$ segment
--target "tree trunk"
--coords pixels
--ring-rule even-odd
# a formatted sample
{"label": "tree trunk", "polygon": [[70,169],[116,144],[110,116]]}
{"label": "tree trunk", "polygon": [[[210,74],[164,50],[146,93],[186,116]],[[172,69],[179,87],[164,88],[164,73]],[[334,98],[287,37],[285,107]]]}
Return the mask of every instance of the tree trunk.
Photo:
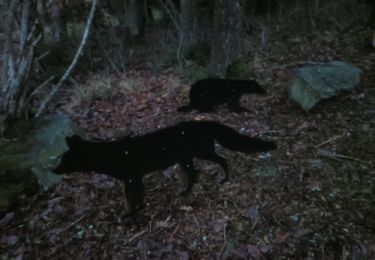
{"label": "tree trunk", "polygon": [[140,35],[142,31],[142,22],[143,22],[140,2],[139,0],[129,0],[128,3],[127,13],[128,21],[128,25],[130,34],[134,37]]}
{"label": "tree trunk", "polygon": [[368,21],[368,25],[373,28],[375,28],[375,3],[373,2],[371,2],[371,10]]}
{"label": "tree trunk", "polygon": [[188,50],[196,41],[197,35],[196,30],[197,32],[197,16],[193,14],[195,14],[197,10],[197,0],[181,0],[180,5],[181,3],[181,26],[183,42],[182,49],[184,50]]}
{"label": "tree trunk", "polygon": [[61,5],[60,7],[60,1],[56,0],[52,0],[51,3],[51,15],[53,26],[53,35],[55,43],[60,44],[62,44],[66,36],[66,25],[63,18],[63,9]]}
{"label": "tree trunk", "polygon": [[223,78],[226,74],[227,69],[231,62],[237,58],[242,53],[244,33],[243,26],[243,12],[242,8],[243,0],[234,0],[230,1],[224,0],[216,0],[215,4],[211,40],[211,48],[209,66],[209,71],[212,76]]}
{"label": "tree trunk", "polygon": [[182,40],[181,49],[184,54],[194,46],[198,44],[207,42],[209,37],[209,33],[211,26],[212,17],[210,5],[212,1],[207,0],[202,5],[202,1],[196,0],[180,0],[181,16],[181,34]]}

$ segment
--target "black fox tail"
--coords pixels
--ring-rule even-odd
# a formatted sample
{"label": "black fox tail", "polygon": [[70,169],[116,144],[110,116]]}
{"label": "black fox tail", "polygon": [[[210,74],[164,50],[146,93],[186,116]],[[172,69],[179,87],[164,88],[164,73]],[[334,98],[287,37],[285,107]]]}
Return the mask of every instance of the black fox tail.
{"label": "black fox tail", "polygon": [[193,110],[193,108],[189,105],[185,105],[187,106],[183,106],[177,109],[178,112],[189,112]]}
{"label": "black fox tail", "polygon": [[277,149],[277,145],[274,142],[246,136],[239,133],[235,130],[227,126],[220,124],[220,127],[216,126],[213,131],[215,140],[221,145],[227,148],[232,150],[246,153],[265,152]]}

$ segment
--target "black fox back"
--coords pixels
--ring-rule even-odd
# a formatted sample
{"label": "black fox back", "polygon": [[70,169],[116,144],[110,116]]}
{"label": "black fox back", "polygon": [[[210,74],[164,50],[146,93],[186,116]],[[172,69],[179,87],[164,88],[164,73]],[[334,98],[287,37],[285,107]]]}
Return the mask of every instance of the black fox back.
{"label": "black fox back", "polygon": [[261,152],[265,152],[270,151],[276,149],[276,146],[274,142],[268,141],[263,140],[246,136],[239,133],[234,129],[232,128],[217,122],[205,121],[192,121],[188,122],[184,122],[176,125],[187,136],[185,141],[189,144],[194,144],[198,142],[192,140],[195,138],[202,143],[205,143],[205,140],[215,141],[224,147],[234,151],[237,151],[246,153]]}
{"label": "black fox back", "polygon": [[183,112],[187,112],[196,109],[200,112],[210,112],[215,107],[226,103],[232,111],[238,111],[245,110],[240,107],[240,99],[243,94],[266,94],[266,91],[254,80],[221,79],[208,78],[198,81],[192,85],[189,94],[189,105],[178,108],[178,111]]}

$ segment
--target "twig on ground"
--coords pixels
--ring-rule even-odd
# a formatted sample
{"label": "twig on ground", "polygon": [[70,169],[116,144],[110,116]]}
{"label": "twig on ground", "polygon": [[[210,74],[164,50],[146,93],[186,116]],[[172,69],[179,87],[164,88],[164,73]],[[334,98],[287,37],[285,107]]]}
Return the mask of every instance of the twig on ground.
{"label": "twig on ground", "polygon": [[32,199],[29,203],[25,210],[25,212],[29,211],[31,207],[33,204],[41,194],[41,193],[38,192],[36,195],[34,195]]}
{"label": "twig on ground", "polygon": [[225,223],[224,226],[224,235],[223,233],[224,239],[224,243],[220,251],[219,255],[220,257],[222,256],[227,245],[227,237],[226,233],[227,223]]}
{"label": "twig on ground", "polygon": [[320,150],[318,151],[320,155],[336,160],[341,159],[345,159],[354,161],[359,162],[365,164],[370,164],[370,163],[350,156],[339,154],[333,153],[328,151]]}
{"label": "twig on ground", "polygon": [[62,233],[66,231],[71,228],[71,227],[75,225],[83,219],[86,215],[83,215],[77,219],[61,230],[55,233],[55,236],[57,236]]}
{"label": "twig on ground", "polygon": [[267,131],[262,131],[258,133],[261,135],[265,134],[278,133],[282,133],[286,131],[284,130],[265,130]]}
{"label": "twig on ground", "polygon": [[173,238],[177,232],[180,227],[180,225],[177,225],[175,229],[173,231],[169,238],[169,241],[172,241]]}
{"label": "twig on ground", "polygon": [[331,142],[344,136],[344,134],[340,135],[338,135],[331,138],[319,144],[314,146],[316,148],[317,148]]}
{"label": "twig on ground", "polygon": [[259,217],[256,217],[255,220],[252,225],[250,230],[253,231],[255,228],[258,222]]}
{"label": "twig on ground", "polygon": [[141,231],[131,237],[128,241],[130,243],[131,242],[140,236],[147,232],[147,229],[145,229]]}

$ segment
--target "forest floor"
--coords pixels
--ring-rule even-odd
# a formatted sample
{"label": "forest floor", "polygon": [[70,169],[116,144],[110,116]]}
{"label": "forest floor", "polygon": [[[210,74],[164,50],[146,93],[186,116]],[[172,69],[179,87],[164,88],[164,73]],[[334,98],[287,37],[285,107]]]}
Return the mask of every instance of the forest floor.
{"label": "forest floor", "polygon": [[[176,108],[186,103],[189,85],[178,69],[171,68],[157,71],[139,66],[110,79],[111,94],[75,105],[76,88],[69,88],[63,93],[59,110],[68,114],[94,138],[111,139],[122,134],[142,134],[186,120],[214,120],[230,126],[245,134],[261,136],[278,143],[278,149],[269,153],[247,155],[220,148],[220,153],[229,160],[231,180],[221,186],[218,182],[220,168],[212,163],[196,161],[201,172],[199,182],[188,197],[176,196],[182,185],[178,178],[179,168],[175,167],[145,176],[146,208],[138,213],[138,226],[120,219],[126,207],[122,183],[104,175],[77,173],[68,176],[51,191],[38,193],[35,197],[25,199],[22,206],[0,218],[0,259],[67,259],[288,259],[371,259],[375,254],[375,52],[365,48],[366,31],[360,27],[344,32],[333,32],[334,40],[312,35],[287,42],[281,32],[272,31],[267,46],[262,46],[260,37],[248,43],[249,69],[269,93],[265,96],[244,97],[242,104],[252,112],[234,113],[223,108],[214,113],[177,113]],[[287,86],[293,76],[293,70],[309,61],[324,61],[341,60],[354,64],[363,70],[361,85],[358,90],[325,101],[307,113],[288,99]],[[104,80],[98,75],[92,75],[85,83],[86,88],[98,86]]]}

